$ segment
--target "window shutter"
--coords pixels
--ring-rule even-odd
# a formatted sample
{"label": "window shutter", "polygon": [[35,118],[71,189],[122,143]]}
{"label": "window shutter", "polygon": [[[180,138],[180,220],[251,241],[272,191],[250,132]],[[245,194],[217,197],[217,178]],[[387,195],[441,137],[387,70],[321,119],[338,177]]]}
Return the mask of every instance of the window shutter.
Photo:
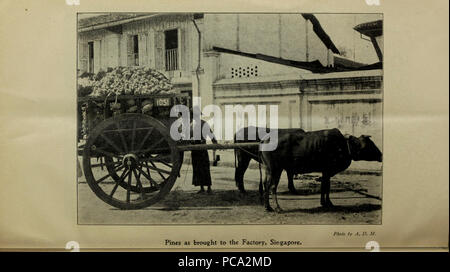
{"label": "window shutter", "polygon": [[81,74],[87,71],[88,67],[88,43],[86,42],[80,42],[79,45],[79,53],[78,51],[79,57],[79,65],[78,69],[80,70],[80,74]]}
{"label": "window shutter", "polygon": [[180,39],[179,50],[181,55],[179,59],[180,59],[181,63],[180,64],[180,70],[188,70],[187,55],[187,46],[186,31],[182,28],[180,28],[179,31]]}
{"label": "window shutter", "polygon": [[147,62],[147,54],[146,50],[147,46],[147,38],[145,34],[140,34],[139,37],[139,45],[138,43],[139,49],[139,66],[144,66],[148,65]]}
{"label": "window shutter", "polygon": [[154,50],[155,50],[152,43],[154,43],[154,34],[151,32],[146,34],[146,39],[147,43],[146,46],[147,50],[146,51],[147,65],[152,68],[156,67],[155,66],[154,61]]}
{"label": "window shutter", "polygon": [[95,41],[94,42],[94,73],[96,73],[100,70],[101,60],[101,40],[97,40]]}
{"label": "window shutter", "polygon": [[159,31],[155,32],[155,68],[158,70],[165,70],[164,67],[164,35],[163,31]]}
{"label": "window shutter", "polygon": [[133,50],[133,36],[129,35],[127,37],[127,66],[133,66],[134,61]]}

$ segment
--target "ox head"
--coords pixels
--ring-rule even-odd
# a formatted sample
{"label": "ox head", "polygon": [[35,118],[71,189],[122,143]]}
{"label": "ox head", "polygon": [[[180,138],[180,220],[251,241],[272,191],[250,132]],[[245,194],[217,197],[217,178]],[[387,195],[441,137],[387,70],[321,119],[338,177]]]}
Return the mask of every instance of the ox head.
{"label": "ox head", "polygon": [[365,135],[361,135],[361,136],[357,138],[357,137],[350,136],[349,140],[352,147],[352,153],[353,160],[357,161],[361,160],[370,161],[375,161],[382,162],[382,153],[370,138],[370,136]]}

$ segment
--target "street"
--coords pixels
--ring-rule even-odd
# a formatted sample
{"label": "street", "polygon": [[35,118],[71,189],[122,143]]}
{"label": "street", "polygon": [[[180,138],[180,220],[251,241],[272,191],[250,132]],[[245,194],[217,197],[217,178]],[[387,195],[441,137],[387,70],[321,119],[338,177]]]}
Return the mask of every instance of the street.
{"label": "street", "polygon": [[283,211],[279,213],[270,213],[266,212],[260,201],[258,187],[260,178],[258,169],[252,168],[248,169],[244,178],[244,182],[248,195],[241,195],[237,190],[234,180],[234,168],[222,166],[211,167],[212,184],[213,194],[196,194],[199,188],[192,185],[192,166],[186,162],[181,169],[181,174],[169,194],[160,202],[152,206],[139,210],[120,210],[105,203],[94,194],[85,181],[84,175],[78,181],[78,224],[153,224],[157,225],[162,224],[310,224],[381,224],[381,202],[382,175],[343,174],[337,175],[331,179],[331,190],[330,197],[335,207],[331,208],[321,208],[320,203],[320,182],[314,180],[320,176],[316,173],[301,176],[301,180],[296,179],[294,183],[299,195],[293,195],[288,192],[286,174],[283,172],[278,189],[278,200]]}

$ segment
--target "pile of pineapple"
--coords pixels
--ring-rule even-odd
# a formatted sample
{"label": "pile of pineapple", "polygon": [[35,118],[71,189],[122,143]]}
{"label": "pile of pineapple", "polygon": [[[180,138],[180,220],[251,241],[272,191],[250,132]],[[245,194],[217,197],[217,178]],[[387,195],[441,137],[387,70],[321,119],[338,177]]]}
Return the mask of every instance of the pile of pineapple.
{"label": "pile of pineapple", "polygon": [[168,78],[167,78],[161,73],[148,67],[116,67],[114,68],[110,68],[106,71],[101,71],[94,75],[86,75],[80,77],[78,82],[79,94],[81,96],[89,95],[95,97],[103,97],[111,95],[134,95],[147,94],[170,93],[174,92],[173,86]]}

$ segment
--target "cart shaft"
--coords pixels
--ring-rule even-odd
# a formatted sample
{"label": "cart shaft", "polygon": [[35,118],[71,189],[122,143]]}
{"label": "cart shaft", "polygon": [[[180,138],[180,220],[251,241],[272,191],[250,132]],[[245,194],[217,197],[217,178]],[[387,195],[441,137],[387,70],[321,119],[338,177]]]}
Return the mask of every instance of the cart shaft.
{"label": "cart shaft", "polygon": [[177,148],[181,151],[203,150],[222,150],[229,149],[246,148],[259,146],[261,144],[258,142],[248,142],[246,143],[239,143],[219,144],[200,144],[182,145],[178,145]]}

